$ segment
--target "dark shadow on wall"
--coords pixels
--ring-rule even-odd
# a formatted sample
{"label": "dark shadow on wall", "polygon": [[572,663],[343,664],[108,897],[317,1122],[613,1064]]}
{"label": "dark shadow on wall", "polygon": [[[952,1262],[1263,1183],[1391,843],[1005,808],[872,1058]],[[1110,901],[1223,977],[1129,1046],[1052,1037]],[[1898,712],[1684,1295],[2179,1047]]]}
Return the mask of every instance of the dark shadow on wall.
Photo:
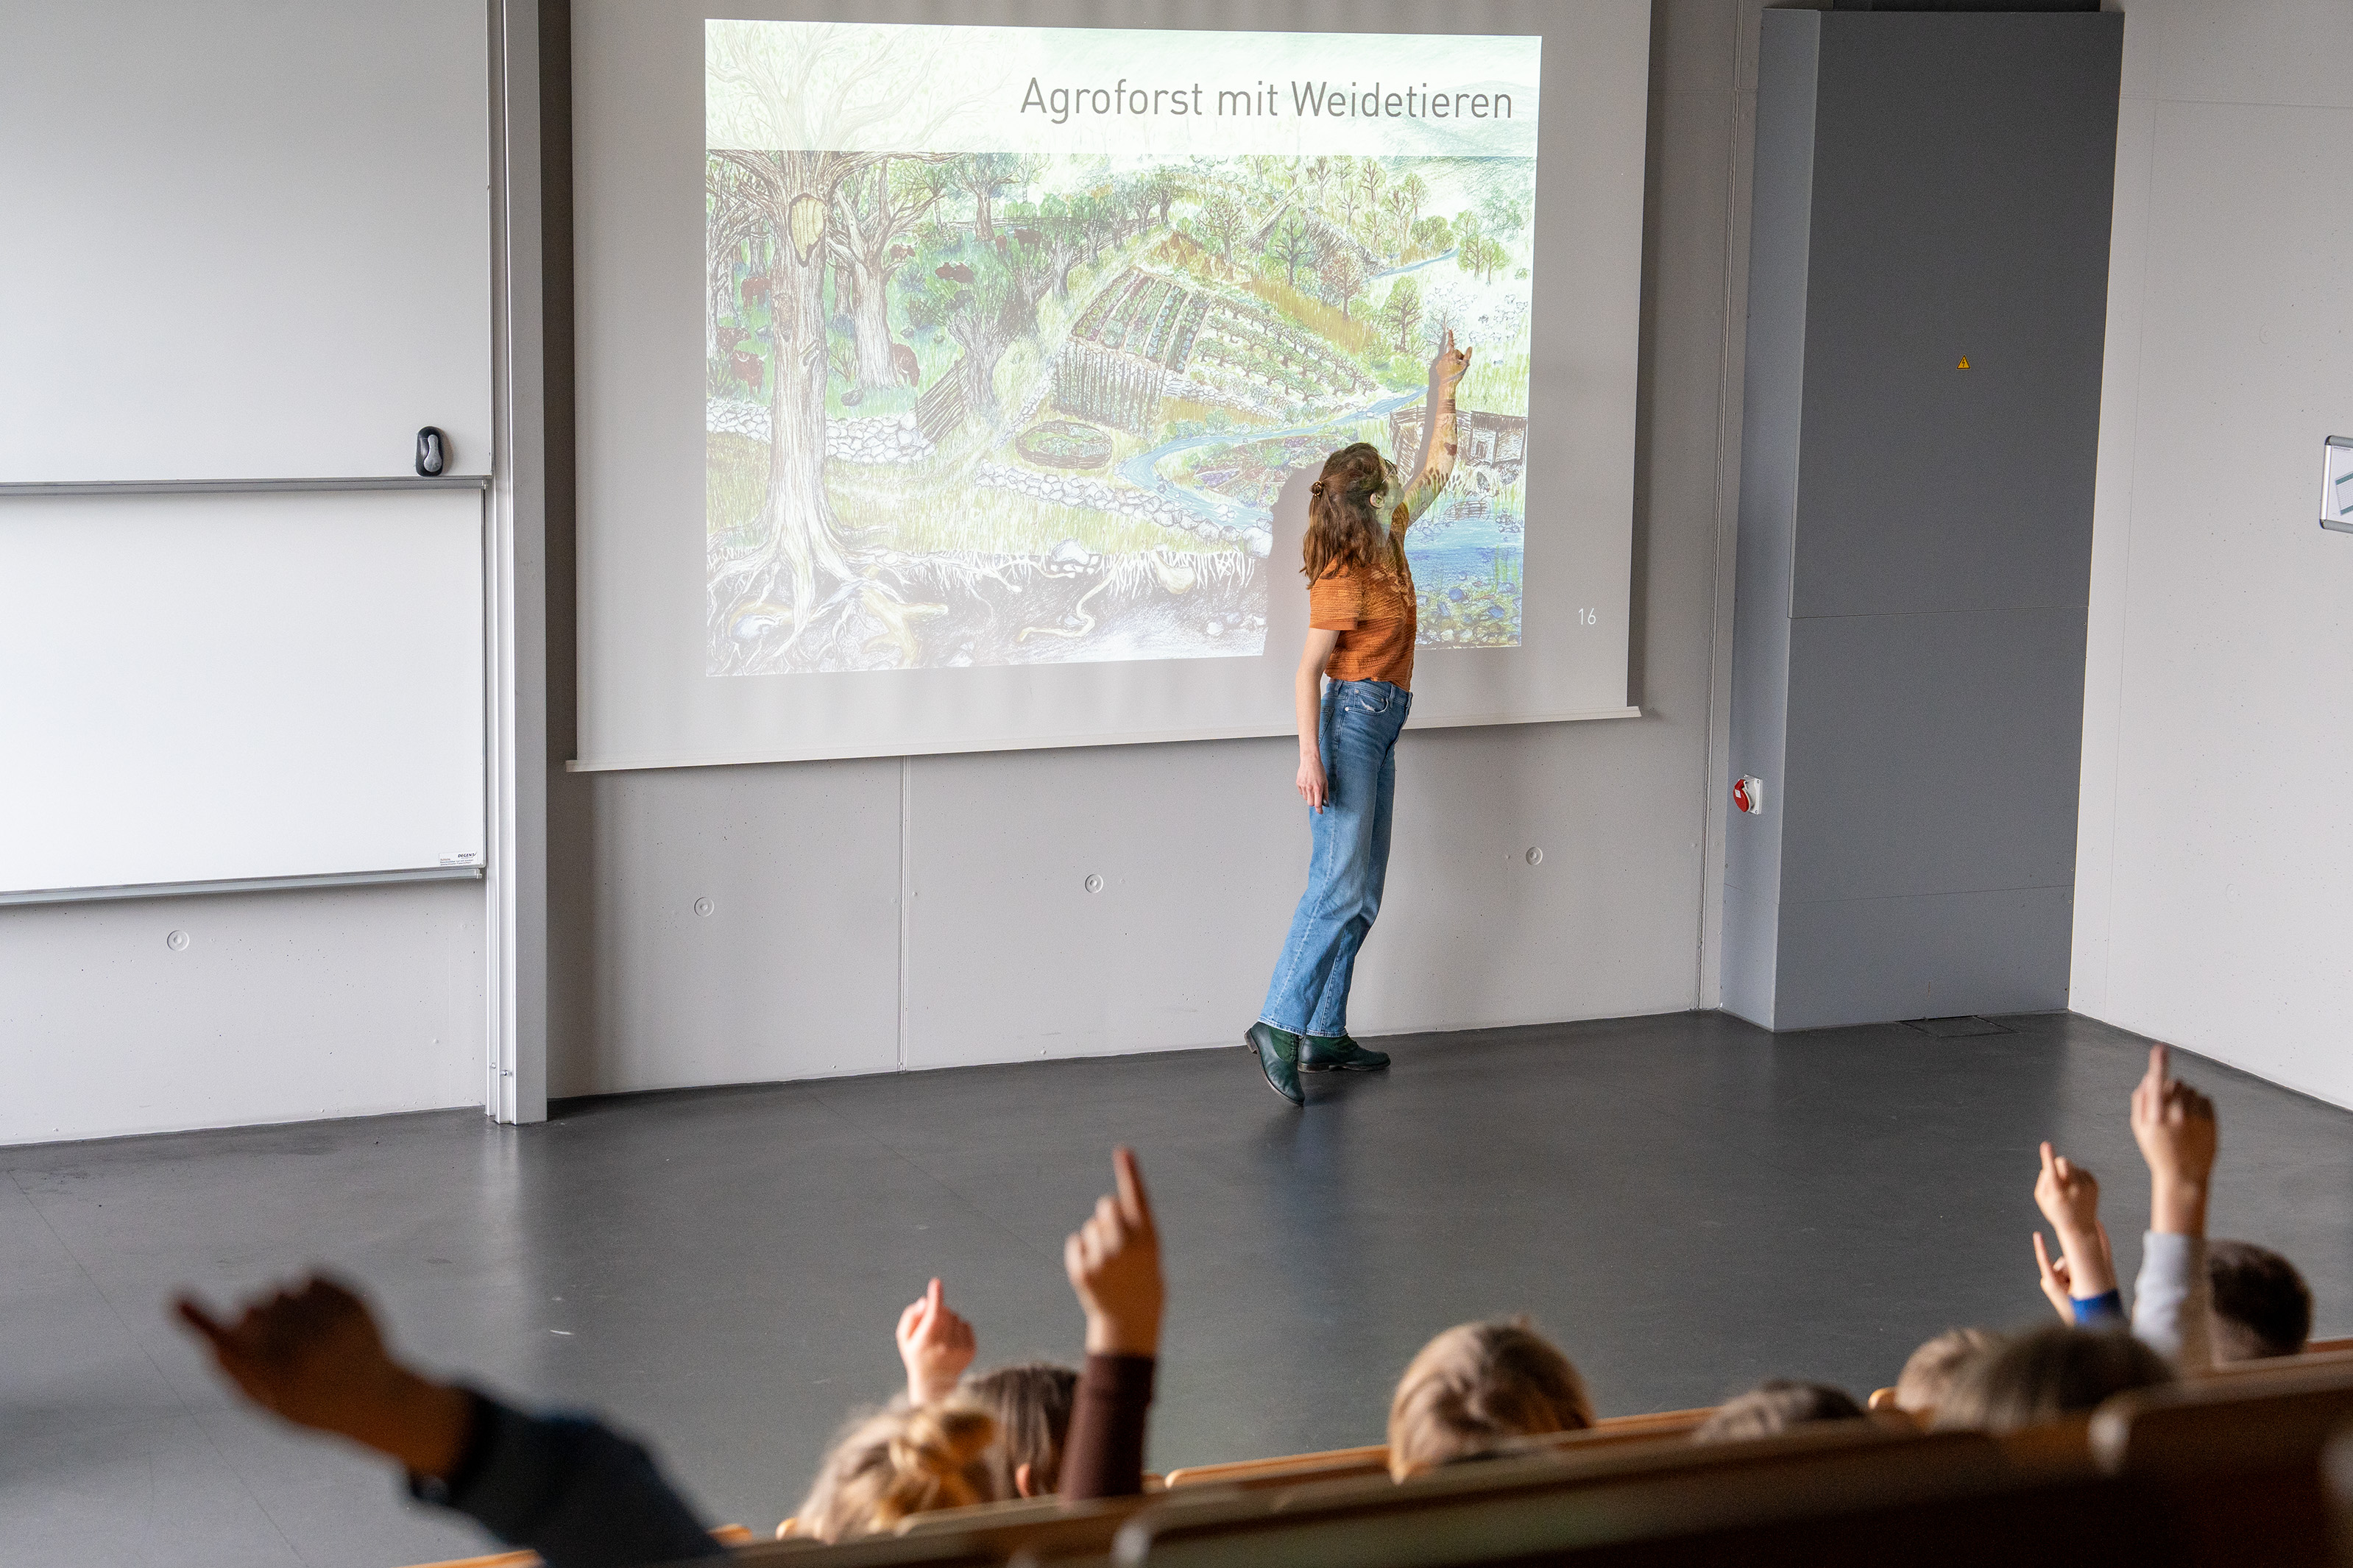
{"label": "dark shadow on wall", "polygon": [[568,0],[541,0],[539,16],[546,498],[545,552],[547,799],[547,1083],[551,1098],[603,1079],[590,1055],[600,1038],[593,956],[596,949],[594,847],[596,839],[595,776],[565,770],[577,750],[576,445],[575,392],[571,5]]}

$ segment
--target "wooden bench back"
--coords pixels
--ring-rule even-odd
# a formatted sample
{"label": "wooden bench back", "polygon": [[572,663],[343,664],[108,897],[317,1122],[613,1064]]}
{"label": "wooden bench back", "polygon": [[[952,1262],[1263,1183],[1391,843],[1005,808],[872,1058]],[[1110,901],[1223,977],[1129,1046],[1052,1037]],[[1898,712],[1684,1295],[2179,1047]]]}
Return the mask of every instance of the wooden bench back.
{"label": "wooden bench back", "polygon": [[[1388,1451],[1384,1444],[1365,1447],[1184,1468],[1171,1472],[1166,1480],[1171,1489],[1207,1484],[1235,1485],[1252,1489],[1303,1481],[1387,1475]],[[1538,1441],[1585,1450],[1624,1444],[1685,1437],[1714,1413],[1713,1406],[1607,1418],[1579,1432],[1558,1434]]]}
{"label": "wooden bench back", "polygon": [[2321,1475],[2321,1455],[2332,1435],[2353,1426],[2353,1365],[2300,1365],[2304,1358],[2283,1358],[2265,1370],[2122,1394],[2104,1404],[2089,1426],[2094,1459],[2108,1473],[2146,1480],[2169,1526],[2194,1560],[2247,1568],[2327,1561],[2330,1548],[2328,1506]]}
{"label": "wooden bench back", "polygon": [[1590,1511],[1578,1498],[1611,1489],[1668,1484],[1706,1491],[1735,1477],[1789,1470],[1815,1479],[1848,1474],[1937,1475],[1945,1486],[2008,1479],[2010,1470],[1994,1443],[1977,1434],[1915,1435],[1876,1424],[1841,1423],[1772,1438],[1701,1447],[1682,1444],[1623,1446],[1584,1452],[1555,1449],[1459,1465],[1394,1486],[1384,1479],[1310,1481],[1290,1489],[1189,1500],[1181,1490],[1135,1517],[1121,1531],[1114,1560],[1129,1568],[1182,1568],[1262,1552],[1266,1561],[1351,1562],[1370,1568],[1388,1559],[1389,1542],[1411,1538],[1420,1552],[1459,1530],[1466,1541],[1523,1541],[1547,1552],[1561,1530]]}

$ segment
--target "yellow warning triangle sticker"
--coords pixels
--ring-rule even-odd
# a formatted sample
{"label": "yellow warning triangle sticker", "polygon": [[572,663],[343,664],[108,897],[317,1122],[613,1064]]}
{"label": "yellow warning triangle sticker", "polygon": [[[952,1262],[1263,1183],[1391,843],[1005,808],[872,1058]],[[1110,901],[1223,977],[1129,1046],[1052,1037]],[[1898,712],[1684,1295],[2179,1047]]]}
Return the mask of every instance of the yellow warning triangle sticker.
{"label": "yellow warning triangle sticker", "polygon": [[1965,355],[1959,362],[1957,368],[1963,370],[1970,368],[1969,363]]}

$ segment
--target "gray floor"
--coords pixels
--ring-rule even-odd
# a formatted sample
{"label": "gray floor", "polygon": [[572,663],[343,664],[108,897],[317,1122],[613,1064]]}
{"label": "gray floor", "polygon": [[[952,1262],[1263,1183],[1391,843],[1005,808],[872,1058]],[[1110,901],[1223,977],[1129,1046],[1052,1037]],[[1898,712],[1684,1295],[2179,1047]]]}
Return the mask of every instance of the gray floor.
{"label": "gray floor", "polygon": [[[315,1259],[368,1282],[413,1354],[533,1398],[600,1406],[651,1437],[712,1515],[766,1527],[791,1508],[829,1431],[850,1405],[891,1391],[894,1314],[936,1270],[995,1359],[1077,1353],[1080,1321],[1059,1268],[1060,1240],[1106,1182],[1113,1142],[1138,1147],[1161,1213],[1173,1293],[1151,1458],[1159,1466],[1378,1440],[1390,1381],[1428,1333],[1469,1316],[1526,1310],[1571,1351],[1607,1413],[1698,1405],[1775,1373],[1869,1387],[1890,1380],[1912,1344],[1951,1323],[2026,1321],[2041,1311],[2029,1247],[2035,1141],[2051,1135],[2104,1175],[2121,1267],[2136,1267],[2147,1195],[2124,1117],[2143,1043],[2072,1016],[2010,1019],[2016,1033],[1938,1040],[1896,1026],[1776,1037],[1716,1015],[1692,1015],[1403,1040],[1389,1076],[1315,1081],[1303,1116],[1271,1097],[1239,1049],[575,1102],[543,1128],[497,1129],[470,1111],[0,1152],[0,1563],[390,1565],[480,1549],[471,1533],[398,1503],[378,1466],[236,1409],[163,1316],[169,1291],[185,1282],[225,1298]],[[2323,1331],[2353,1331],[2353,1116],[2215,1066],[2187,1061],[2221,1104],[2224,1156],[2213,1225],[2287,1250],[2316,1287]]]}

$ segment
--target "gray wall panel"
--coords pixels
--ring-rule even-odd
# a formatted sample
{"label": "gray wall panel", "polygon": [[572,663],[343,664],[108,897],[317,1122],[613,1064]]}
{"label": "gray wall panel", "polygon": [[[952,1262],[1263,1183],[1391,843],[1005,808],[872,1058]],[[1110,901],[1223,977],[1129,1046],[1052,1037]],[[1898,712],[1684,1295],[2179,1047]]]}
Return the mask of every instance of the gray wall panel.
{"label": "gray wall panel", "polygon": [[[1788,615],[1796,534],[1800,423],[1805,387],[1810,193],[1815,155],[1815,104],[1820,17],[1813,12],[1768,13],[1761,36],[1758,71],[1770,89],[1758,95],[1754,148],[1754,220],[1750,226],[1738,532],[1730,721],[1731,773],[1783,778],[1789,645]],[[1771,916],[1779,896],[1781,847],[1777,799],[1765,817],[1727,811],[1723,1000],[1736,1013],[1760,1022],[1769,1020],[1772,1004]]]}
{"label": "gray wall panel", "polygon": [[2073,876],[2091,526],[2122,28],[2119,16],[1770,11],[1762,23],[1730,768],[1765,779],[1763,816],[1729,815],[1724,963],[1726,1005],[1777,1029],[1966,1010],[2064,1005],[2069,925],[2051,910]]}
{"label": "gray wall panel", "polygon": [[[921,758],[913,763],[910,826],[914,899],[909,945],[909,1066],[913,1068],[1234,1043],[1256,1014],[1303,865],[1303,806],[1290,788],[1296,747],[1258,741]],[[1085,889],[1089,875],[1104,879],[1099,893]]]}
{"label": "gray wall panel", "polygon": [[1786,904],[1778,926],[1780,974],[1773,1027],[1785,1030],[1841,1026],[1894,1019],[2061,1010],[2066,1006],[2072,900],[2072,886]]}
{"label": "gray wall panel", "polygon": [[2080,677],[2084,644],[2084,611],[2043,608],[1927,616],[1808,618],[1793,622],[1782,896],[1788,903],[2073,883],[2083,691]]}
{"label": "gray wall panel", "polygon": [[585,886],[587,904],[563,910],[550,985],[569,993],[551,1047],[551,1096],[887,1071],[897,1065],[901,763],[886,760],[571,776],[586,805],[555,853],[573,863],[557,873]]}
{"label": "gray wall panel", "polygon": [[1803,515],[1791,608],[1797,616],[2085,603],[2101,376],[2122,16],[1857,14],[1824,16],[1808,308]]}

